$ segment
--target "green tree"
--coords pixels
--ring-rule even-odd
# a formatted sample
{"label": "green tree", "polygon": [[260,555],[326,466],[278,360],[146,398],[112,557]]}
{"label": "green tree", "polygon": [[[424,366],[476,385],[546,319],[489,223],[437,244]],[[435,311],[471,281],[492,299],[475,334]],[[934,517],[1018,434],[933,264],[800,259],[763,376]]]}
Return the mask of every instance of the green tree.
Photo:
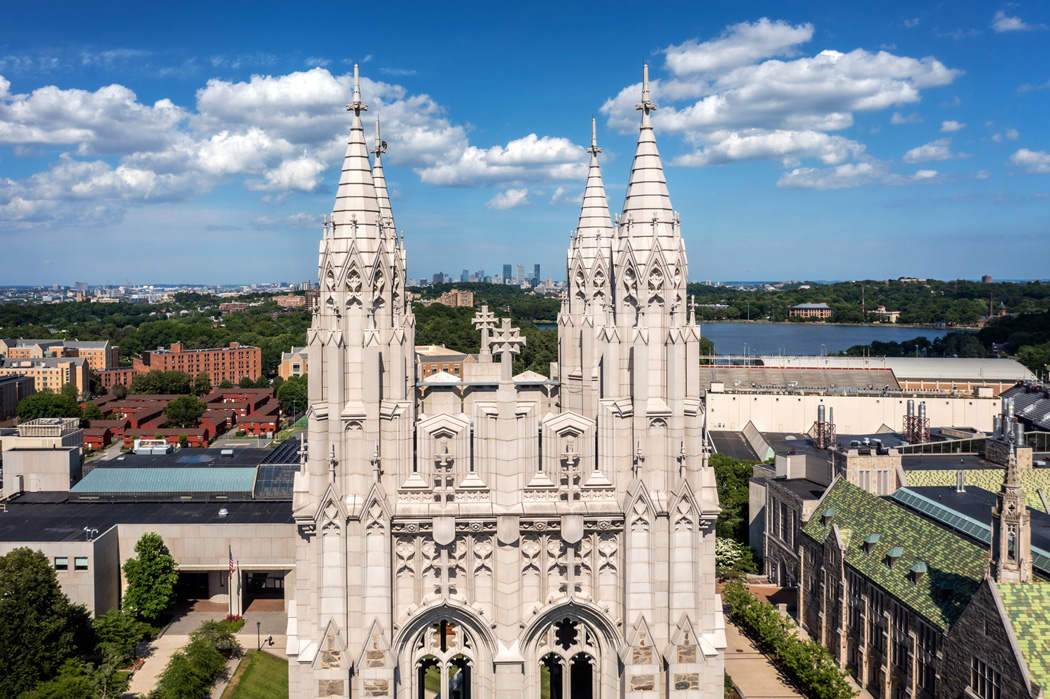
{"label": "green tree", "polygon": [[238,387],[246,389],[255,387],[255,381],[247,376],[243,376],[238,383]]}
{"label": "green tree", "polygon": [[125,610],[111,609],[105,614],[95,619],[93,623],[94,632],[98,643],[96,650],[101,654],[107,648],[112,649],[126,657],[131,656],[138,644],[150,634],[150,628],[148,624],[136,620],[134,616]]}
{"label": "green tree", "polygon": [[199,419],[206,409],[206,405],[197,397],[190,395],[184,395],[169,401],[164,410],[169,426],[184,428],[195,427]]}
{"label": "green tree", "polygon": [[193,387],[193,393],[199,396],[207,394],[212,390],[212,385],[210,375],[206,372],[202,371],[195,377]]}
{"label": "green tree", "polygon": [[16,411],[21,423],[40,418],[73,417],[82,418],[82,410],[75,400],[63,394],[53,394],[40,392],[28,396],[19,402]]}
{"label": "green tree", "polygon": [[59,394],[68,397],[74,401],[78,398],[79,392],[75,384],[67,381],[60,389]]}
{"label": "green tree", "polygon": [[62,591],[49,561],[43,553],[26,548],[19,548],[0,558],[0,678],[0,696],[13,697],[33,688],[37,683],[56,674],[64,661],[89,644],[91,632],[87,610],[81,605],[73,605]]}
{"label": "green tree", "polygon": [[178,441],[180,448],[187,448],[190,446],[187,434],[179,434]]}
{"label": "green tree", "polygon": [[223,379],[217,388],[224,389],[230,389],[234,387],[231,381],[227,379]]}
{"label": "green tree", "polygon": [[126,385],[119,383],[115,383],[111,391],[111,392],[117,399],[122,400],[128,395],[129,391],[128,387]]}
{"label": "green tree", "polygon": [[83,411],[83,420],[91,421],[92,420],[102,420],[106,418],[97,404],[89,402],[86,405]]}
{"label": "green tree", "polygon": [[127,584],[122,603],[124,608],[131,611],[146,621],[155,621],[170,607],[175,595],[175,587],[178,577],[175,560],[170,554],[160,535],[152,532],[146,532],[135,545],[136,557],[130,558],[124,563],[123,570]]}
{"label": "green tree", "polygon": [[205,620],[197,629],[190,633],[190,641],[203,640],[224,654],[229,655],[241,647],[231,626],[231,622],[224,620]]}
{"label": "green tree", "polygon": [[1038,376],[1042,377],[1046,375],[1050,364],[1050,343],[1045,343],[1041,345],[1028,345],[1020,347],[1017,354],[1018,361]]}
{"label": "green tree", "polygon": [[102,385],[101,377],[95,372],[91,372],[89,376],[89,391],[92,396],[97,396],[101,395],[105,392]]}
{"label": "green tree", "polygon": [[308,394],[308,380],[306,375],[296,377],[294,376],[283,382],[276,392],[277,399],[280,403],[282,412],[289,415],[306,409]]}
{"label": "green tree", "polygon": [[747,524],[748,520],[749,480],[753,474],[753,461],[739,461],[721,453],[712,453],[709,458],[709,465],[714,469],[721,511],[716,521],[716,535],[721,538],[734,540],[745,545],[748,541]]}

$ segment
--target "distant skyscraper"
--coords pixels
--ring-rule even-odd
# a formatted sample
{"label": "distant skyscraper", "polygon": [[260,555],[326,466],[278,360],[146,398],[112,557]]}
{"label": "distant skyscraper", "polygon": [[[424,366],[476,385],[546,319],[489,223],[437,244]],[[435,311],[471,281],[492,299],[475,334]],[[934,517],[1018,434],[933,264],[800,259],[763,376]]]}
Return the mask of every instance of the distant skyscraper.
{"label": "distant skyscraper", "polygon": [[519,263],[517,266],[517,273],[515,279],[515,283],[520,284],[525,280],[524,265]]}
{"label": "distant skyscraper", "polygon": [[437,273],[432,276],[433,284],[441,284],[444,280],[444,273]]}
{"label": "distant skyscraper", "polygon": [[534,282],[538,283],[540,279],[540,264],[535,264],[533,270],[533,276],[532,278]]}
{"label": "distant skyscraper", "polygon": [[508,264],[503,264],[503,283],[505,284],[510,283],[513,274],[512,269],[512,265]]}
{"label": "distant skyscraper", "polygon": [[464,283],[469,282],[470,273],[466,268],[461,271],[460,281]]}

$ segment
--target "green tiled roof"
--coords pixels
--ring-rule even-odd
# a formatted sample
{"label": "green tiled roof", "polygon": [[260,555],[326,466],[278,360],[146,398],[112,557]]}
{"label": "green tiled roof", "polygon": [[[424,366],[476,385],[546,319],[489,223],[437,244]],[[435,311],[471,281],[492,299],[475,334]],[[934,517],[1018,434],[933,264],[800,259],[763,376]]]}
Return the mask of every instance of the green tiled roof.
{"label": "green tiled roof", "polygon": [[1013,583],[996,585],[1026,664],[1033,680],[1044,689],[1050,687],[1050,621],[1047,616],[1047,611],[1050,607],[1050,585],[1035,583]]}
{"label": "green tiled roof", "polygon": [[[946,629],[958,618],[983,579],[987,563],[986,550],[890,501],[870,494],[840,478],[828,492],[803,530],[805,536],[823,544],[833,525],[851,530],[852,534],[847,544],[846,564],[871,581],[940,629]],[[902,557],[890,568],[885,564],[887,553],[896,546],[902,548]],[[912,582],[911,568],[920,561],[926,564],[929,573]],[[865,554],[862,541],[871,533],[880,533],[880,541]],[[837,512],[825,526],[822,515],[830,508]],[[949,595],[940,590],[952,590]]]}
{"label": "green tiled roof", "polygon": [[[1047,512],[1036,490],[1041,489],[1050,497],[1050,469],[1040,468],[1038,469],[1023,469],[1019,471],[1021,485],[1026,493],[1026,503],[1030,508],[1043,512]],[[907,486],[912,487],[941,486],[956,486],[956,470],[906,470]],[[964,469],[964,483],[968,486],[975,486],[994,493],[999,491],[1005,477],[1005,469],[999,468],[989,469]]]}
{"label": "green tiled roof", "polygon": [[112,493],[212,493],[251,492],[255,481],[256,467],[198,467],[110,468],[95,468],[70,490],[79,494]]}

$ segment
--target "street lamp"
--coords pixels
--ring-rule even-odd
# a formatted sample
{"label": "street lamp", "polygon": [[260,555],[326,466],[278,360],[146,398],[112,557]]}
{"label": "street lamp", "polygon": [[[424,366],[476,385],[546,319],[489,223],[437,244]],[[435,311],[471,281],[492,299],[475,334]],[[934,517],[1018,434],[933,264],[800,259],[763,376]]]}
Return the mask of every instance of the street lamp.
{"label": "street lamp", "polygon": [[261,652],[261,621],[257,621],[257,650]]}

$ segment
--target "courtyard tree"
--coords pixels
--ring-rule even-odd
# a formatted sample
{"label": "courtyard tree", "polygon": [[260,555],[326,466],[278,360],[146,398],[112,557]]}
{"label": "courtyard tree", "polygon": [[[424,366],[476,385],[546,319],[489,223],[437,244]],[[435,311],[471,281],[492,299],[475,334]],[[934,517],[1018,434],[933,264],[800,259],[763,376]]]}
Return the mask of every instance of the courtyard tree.
{"label": "courtyard tree", "polygon": [[199,398],[191,395],[183,395],[169,402],[164,409],[168,425],[172,427],[187,428],[196,426],[197,421],[204,413],[206,406]]}
{"label": "courtyard tree", "polygon": [[131,611],[148,622],[156,621],[173,603],[175,595],[175,587],[178,577],[175,560],[170,554],[161,536],[153,532],[146,532],[135,545],[136,556],[127,560],[123,566],[123,571],[128,584],[122,602],[124,608]]}
{"label": "courtyard tree", "polygon": [[212,390],[212,384],[210,376],[207,372],[202,371],[195,376],[193,386],[193,393],[199,396],[207,394]]}
{"label": "courtyard tree", "polygon": [[53,568],[43,553],[26,548],[18,548],[0,558],[0,667],[0,696],[14,697],[33,688],[38,683],[55,675],[66,659],[75,655],[90,643],[91,633],[88,612],[82,605],[74,605],[62,591]]}

